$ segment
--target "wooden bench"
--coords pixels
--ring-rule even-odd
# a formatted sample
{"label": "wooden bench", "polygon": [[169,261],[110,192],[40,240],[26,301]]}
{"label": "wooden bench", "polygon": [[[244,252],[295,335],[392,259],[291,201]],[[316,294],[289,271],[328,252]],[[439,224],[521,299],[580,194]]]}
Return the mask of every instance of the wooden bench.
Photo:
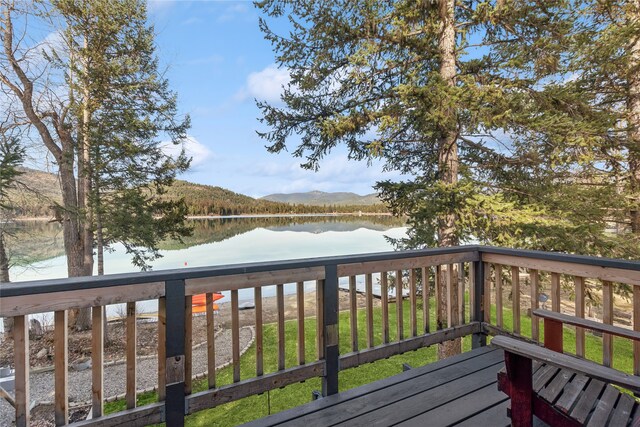
{"label": "wooden bench", "polygon": [[534,416],[552,426],[626,426],[640,427],[640,409],[636,400],[627,392],[623,392],[617,387],[640,394],[640,377],[624,373],[606,366],[562,353],[562,325],[567,324],[640,341],[640,333],[617,327],[545,310],[535,310],[534,314],[545,320],[545,347],[504,336],[494,337],[492,344],[505,350],[505,371],[498,373],[498,388],[511,397],[510,414],[513,426],[532,426]]}

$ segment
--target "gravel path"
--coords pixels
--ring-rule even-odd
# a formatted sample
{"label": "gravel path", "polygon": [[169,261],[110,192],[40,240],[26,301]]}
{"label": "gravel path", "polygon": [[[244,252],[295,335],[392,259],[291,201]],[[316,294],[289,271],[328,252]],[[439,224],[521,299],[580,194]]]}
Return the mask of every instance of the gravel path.
{"label": "gravel path", "polygon": [[[81,371],[69,371],[68,378],[68,388],[70,404],[91,401],[91,368]],[[126,389],[126,363],[121,363],[104,367],[104,393],[108,400],[124,394]],[[54,400],[54,372],[50,371],[30,374],[30,390],[32,402],[50,402]],[[138,359],[137,368],[137,390],[146,390],[155,388],[157,384],[157,357],[147,357]],[[216,353],[216,366],[220,367],[229,363],[232,357],[231,341],[232,341],[230,329],[224,329],[217,334],[215,339]],[[203,374],[207,372],[207,345],[200,345],[194,349],[192,363],[194,376]],[[4,399],[0,399],[0,427],[10,426],[14,424],[15,416],[14,409]],[[254,337],[252,328],[243,326],[240,330],[240,346],[241,350],[245,348],[252,343]]]}

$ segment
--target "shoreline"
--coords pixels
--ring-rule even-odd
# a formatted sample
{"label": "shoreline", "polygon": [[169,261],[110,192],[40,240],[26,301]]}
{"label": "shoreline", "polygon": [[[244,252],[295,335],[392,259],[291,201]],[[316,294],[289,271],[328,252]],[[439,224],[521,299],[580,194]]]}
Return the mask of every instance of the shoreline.
{"label": "shoreline", "polygon": [[[295,217],[328,217],[351,216],[394,216],[389,212],[382,213],[362,212],[336,212],[332,213],[317,213],[295,214],[252,214],[230,215],[187,215],[186,219],[190,220],[211,219],[247,218],[272,218]],[[16,217],[12,221],[21,222],[35,222],[39,221],[58,222],[49,217]]]}

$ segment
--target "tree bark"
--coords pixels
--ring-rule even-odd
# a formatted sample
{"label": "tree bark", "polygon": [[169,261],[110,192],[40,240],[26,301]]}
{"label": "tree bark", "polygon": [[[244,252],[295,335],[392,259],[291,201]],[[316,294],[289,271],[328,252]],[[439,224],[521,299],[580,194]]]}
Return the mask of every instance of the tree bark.
{"label": "tree bark", "polygon": [[[633,234],[640,235],[640,38],[635,37],[631,50],[629,69],[629,95],[627,104],[628,114],[628,153],[629,157],[628,161],[631,198],[630,220],[631,226],[631,230]],[[632,8],[630,21],[637,26],[640,21],[640,0],[635,0]]]}
{"label": "tree bark", "polygon": [[[455,16],[455,0],[440,0],[439,4],[440,28],[440,35],[438,45],[440,57],[440,77],[445,84],[451,87],[456,85]],[[458,172],[459,166],[457,140],[457,126],[455,109],[448,107],[440,131],[440,137],[438,142],[439,152],[439,159],[438,168],[440,181],[448,189],[452,189],[458,183]],[[447,271],[450,266],[442,269],[438,279],[438,296],[439,300],[437,316],[437,325],[438,329],[456,325],[458,320],[457,311],[458,304],[457,299],[458,280],[449,280],[454,273]],[[438,221],[438,243],[440,247],[454,246],[458,244],[456,229],[456,221],[455,206],[451,205],[449,210],[441,215]],[[461,352],[461,339],[444,342],[438,346],[438,359],[446,358]]]}

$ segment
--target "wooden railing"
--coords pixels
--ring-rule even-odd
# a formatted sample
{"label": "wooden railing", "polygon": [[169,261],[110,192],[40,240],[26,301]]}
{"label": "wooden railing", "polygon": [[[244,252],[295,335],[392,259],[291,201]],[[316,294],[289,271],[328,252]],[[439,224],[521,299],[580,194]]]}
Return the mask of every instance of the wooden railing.
{"label": "wooden railing", "polygon": [[[607,325],[617,324],[637,333],[640,329],[640,261],[622,261],[530,251],[516,251],[494,248],[483,248],[481,256],[484,266],[485,288],[484,292],[485,306],[492,308],[484,313],[484,330],[493,335],[502,334],[524,335],[535,342],[540,342],[540,318],[535,314],[541,303],[553,313],[564,313],[563,323],[575,326],[575,347],[570,348],[568,342],[560,349],[583,358],[587,357],[588,348],[584,325],[586,301],[592,306],[591,322]],[[602,347],[602,365],[612,367],[614,359],[614,334],[604,327],[601,340],[592,340]],[[633,353],[633,375],[640,375],[640,342],[633,339],[634,333],[623,337]],[[522,300],[526,300],[531,319],[531,331],[521,331]],[[502,313],[507,309],[511,311],[512,324],[505,324]],[[623,322],[614,322],[614,310],[617,306],[617,313],[625,318]],[[530,292],[523,294],[521,281],[524,277]],[[511,307],[505,303],[505,295],[511,296]],[[614,295],[614,288],[621,291]],[[587,291],[592,297],[587,299]],[[578,320],[571,321],[571,316]]]}
{"label": "wooden railing", "polygon": [[[612,304],[612,282],[632,284],[634,299],[634,330],[640,330],[640,295],[640,267],[639,263],[475,246],[251,264],[45,281],[0,285],[0,317],[14,318],[15,413],[17,426],[30,425],[28,316],[36,313],[55,312],[55,423],[60,426],[68,423],[69,403],[67,379],[67,311],[73,309],[92,307],[92,418],[76,425],[142,425],[164,422],[171,426],[184,424],[184,415],[316,377],[322,377],[322,392],[325,396],[337,393],[339,371],[419,348],[470,335],[473,347],[485,345],[487,334],[505,333],[504,317],[506,289],[513,290],[511,334],[521,334],[521,275],[526,269],[531,287],[531,308],[536,309],[542,271],[550,273],[552,307],[560,312],[560,275],[574,275],[581,288],[576,293],[576,313],[584,316],[585,278],[605,280],[605,304]],[[103,326],[104,306],[126,303],[126,410],[105,415]],[[158,402],[136,408],[136,302],[158,300],[158,374],[157,385]],[[230,298],[232,349],[232,384],[220,385],[216,380],[215,321],[212,293],[227,292]],[[191,298],[206,293],[207,363],[207,390],[193,393]],[[241,371],[240,349],[239,293],[251,289],[255,304],[255,368],[248,372]],[[284,299],[286,283],[295,288],[297,341],[297,362],[293,367],[286,364]],[[263,310],[264,288],[275,284],[277,348],[265,349]],[[348,293],[348,322],[341,330],[348,330],[350,351],[341,354],[339,342],[339,289],[342,285]],[[305,282],[315,282],[315,328],[305,327]],[[277,370],[265,372],[265,351],[277,352]],[[310,333],[315,334],[316,356],[309,361],[304,338]],[[364,293],[364,325],[358,322],[358,293]],[[446,282],[446,295],[436,295],[434,281]],[[535,341],[539,336],[538,320],[533,320],[531,334]],[[446,318],[433,323],[433,311],[446,313]],[[606,308],[605,323],[613,321],[613,308]],[[639,368],[640,348],[634,350],[635,370]],[[377,287],[381,302],[374,304],[374,291]],[[405,298],[408,305],[408,322],[404,322],[405,306]],[[612,347],[609,342],[604,351],[611,357]],[[495,307],[495,324],[491,320],[491,307]],[[499,274],[492,280],[491,265]]]}

